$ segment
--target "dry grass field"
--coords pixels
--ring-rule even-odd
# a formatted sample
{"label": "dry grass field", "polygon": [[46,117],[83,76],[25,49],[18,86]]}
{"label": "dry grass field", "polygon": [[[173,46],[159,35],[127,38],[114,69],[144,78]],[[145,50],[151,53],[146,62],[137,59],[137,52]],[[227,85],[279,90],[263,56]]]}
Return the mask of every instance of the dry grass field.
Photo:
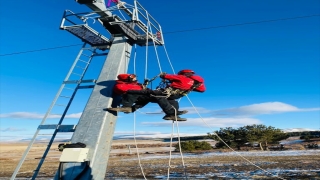
{"label": "dry grass field", "polygon": [[[170,178],[181,179],[188,176],[188,179],[198,179],[202,177],[216,179],[242,179],[246,177],[250,179],[320,179],[320,151],[318,150],[313,153],[289,156],[283,151],[283,155],[261,155],[257,156],[251,155],[243,155],[248,161],[237,155],[229,155],[220,150],[215,150],[206,152],[190,153],[184,153],[183,159],[178,152],[173,152],[170,164]],[[140,166],[133,140],[113,140],[112,149],[107,168],[106,179],[144,179]],[[142,169],[147,179],[165,179],[168,173],[169,161],[170,158],[169,153],[170,148],[168,144],[160,141],[140,140],[137,142]],[[13,172],[28,144],[26,143],[0,143],[0,179],[9,179]],[[46,147],[45,143],[37,143],[30,151],[25,162],[21,168],[17,177],[26,178],[31,177]],[[49,179],[53,177],[58,167],[61,152],[57,148],[59,143],[54,143],[42,167],[38,176]],[[303,145],[293,145],[293,149],[303,149]],[[126,146],[130,144],[130,149]],[[295,150],[298,152],[304,150]],[[255,153],[255,151],[251,152],[248,153]]]}

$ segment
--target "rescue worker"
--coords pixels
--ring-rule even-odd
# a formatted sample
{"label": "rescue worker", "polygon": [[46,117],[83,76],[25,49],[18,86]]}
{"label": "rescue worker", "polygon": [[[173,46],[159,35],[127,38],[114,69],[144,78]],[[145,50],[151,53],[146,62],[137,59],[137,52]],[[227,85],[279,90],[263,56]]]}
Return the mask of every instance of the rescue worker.
{"label": "rescue worker", "polygon": [[178,116],[176,116],[176,111],[178,110],[179,106],[177,107],[171,106],[169,102],[167,101],[178,99],[186,95],[192,91],[203,92],[207,89],[205,88],[204,84],[204,81],[202,77],[195,75],[194,76],[195,72],[193,70],[185,69],[180,71],[179,71],[177,75],[168,74],[164,73],[161,73],[160,77],[164,80],[168,80],[169,82],[168,86],[163,89],[156,90],[152,93],[160,95],[162,94],[167,96],[167,98],[165,97],[159,96],[155,96],[159,105],[166,114],[163,118],[163,119],[168,120],[173,120],[186,121],[186,119]]}
{"label": "rescue worker", "polygon": [[[151,89],[144,88],[146,87],[142,84],[138,83],[136,76],[137,75],[131,74],[119,74],[117,77],[116,83],[114,87],[113,86],[113,91],[116,95],[120,95],[122,99],[121,101],[122,107],[112,108],[107,108],[107,110],[125,112],[123,113],[128,113],[133,112],[140,108],[144,107],[146,105],[150,102],[157,103],[157,99],[154,97],[149,95],[153,93]],[[178,108],[178,102],[173,99],[169,100],[168,99],[168,103],[173,106]],[[179,111],[176,113],[180,114],[184,114],[188,112],[186,111]],[[130,91],[142,92],[144,93],[130,93]]]}
{"label": "rescue worker", "polygon": [[[178,74],[176,75],[161,73],[160,76],[164,81],[168,80],[168,85],[165,87],[151,91],[152,90],[128,90],[127,93],[130,94],[149,94],[154,97],[156,101],[166,115],[162,118],[166,120],[171,120],[186,121],[186,119],[178,116],[178,115],[185,114],[184,111],[178,111],[179,105],[176,100],[186,95],[192,91],[203,92],[206,90],[204,85],[204,81],[202,77],[193,74],[196,73],[192,70],[186,69],[178,72]],[[177,103],[171,103],[175,101]]]}
{"label": "rescue worker", "polygon": [[[117,77],[116,83],[114,87],[113,86],[113,91],[116,95],[120,95],[122,99],[121,100],[121,105],[122,103],[121,111],[127,113],[133,112],[137,109],[132,105],[135,103],[140,100],[140,104],[141,104],[143,108],[144,104],[149,103],[149,99],[145,100],[144,99],[143,95],[129,94],[126,92],[129,90],[143,90],[144,86],[138,82],[135,74],[119,74]],[[120,109],[121,108],[106,108],[109,110],[116,110]]]}

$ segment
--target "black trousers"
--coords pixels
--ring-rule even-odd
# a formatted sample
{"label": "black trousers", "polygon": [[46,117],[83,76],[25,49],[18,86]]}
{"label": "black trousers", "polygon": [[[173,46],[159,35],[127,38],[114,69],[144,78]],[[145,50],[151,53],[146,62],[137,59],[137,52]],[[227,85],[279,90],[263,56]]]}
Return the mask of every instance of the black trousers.
{"label": "black trousers", "polygon": [[183,96],[179,96],[173,95],[175,96],[171,96],[167,98],[165,97],[160,97],[155,96],[156,101],[160,107],[166,115],[175,115],[179,109],[179,103],[175,100],[180,98]]}
{"label": "black trousers", "polygon": [[149,102],[153,103],[157,103],[157,100],[153,97],[149,95],[133,94],[124,94],[122,97],[121,103],[123,107],[132,107],[134,104],[134,108],[133,110],[141,108],[148,104]]}
{"label": "black trousers", "polygon": [[141,108],[148,104],[149,102],[153,103],[157,103],[164,113],[168,115],[174,115],[177,110],[178,112],[179,108],[179,103],[175,100],[181,98],[181,96],[171,96],[167,98],[162,96],[158,96],[156,95],[154,96],[150,94],[138,94],[126,93],[128,94],[124,94],[122,97],[121,103],[123,107],[131,107],[134,105],[135,105],[135,109]]}

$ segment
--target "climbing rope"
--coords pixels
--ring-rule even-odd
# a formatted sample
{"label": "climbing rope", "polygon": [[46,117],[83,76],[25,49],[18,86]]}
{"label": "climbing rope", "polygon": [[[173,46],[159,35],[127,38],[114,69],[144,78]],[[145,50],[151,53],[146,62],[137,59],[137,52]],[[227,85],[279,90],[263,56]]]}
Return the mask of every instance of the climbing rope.
{"label": "climbing rope", "polygon": [[173,73],[175,74],[175,71],[172,64],[166,49],[165,45],[163,45],[165,52],[166,56],[171,67]]}
{"label": "climbing rope", "polygon": [[[156,48],[157,46],[155,44],[155,38],[156,37],[152,36],[151,37],[153,41],[152,40],[153,44],[153,48],[154,47],[157,60],[160,72],[162,72],[161,64],[159,58],[158,53]],[[153,34],[152,29],[150,25],[149,15],[147,14],[150,14],[146,11],[148,24],[147,27],[147,41],[148,39],[148,33],[149,35],[148,31],[149,31],[148,29],[150,28],[150,33]]]}
{"label": "climbing rope", "polygon": [[142,167],[140,158],[139,153],[138,147],[136,139],[136,128],[135,130],[136,124],[136,115],[134,111],[134,133],[133,131],[134,136],[134,140],[136,148],[137,157],[138,157],[139,166],[141,170],[143,176],[145,180],[147,179],[145,175]]}
{"label": "climbing rope", "polygon": [[172,131],[170,141],[170,150],[168,166],[167,179],[171,178],[170,177],[171,160],[171,154],[172,144],[174,129],[174,122],[176,122],[177,129],[178,141],[180,156],[181,154],[182,165],[184,169],[185,178],[187,179],[187,175],[185,165],[182,151],[181,146],[180,135],[178,123],[177,118],[177,112],[176,108],[175,108],[172,106],[175,112],[175,121],[172,122]]}
{"label": "climbing rope", "polygon": [[148,62],[148,38],[149,40],[148,35],[148,29],[150,28],[147,28],[147,32],[146,43],[147,44],[146,47],[146,52],[145,67],[145,74],[144,78],[146,79],[147,78],[147,74]]}
{"label": "climbing rope", "polygon": [[136,54],[137,54],[136,50],[137,48],[135,43],[134,48],[134,57],[133,62],[134,74],[136,74]]}

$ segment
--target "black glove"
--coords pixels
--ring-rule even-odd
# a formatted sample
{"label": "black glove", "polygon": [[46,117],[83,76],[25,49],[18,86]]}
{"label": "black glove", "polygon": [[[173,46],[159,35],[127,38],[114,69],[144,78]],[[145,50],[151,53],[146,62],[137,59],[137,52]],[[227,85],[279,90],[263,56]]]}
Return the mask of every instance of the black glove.
{"label": "black glove", "polygon": [[148,85],[150,80],[149,79],[145,79],[143,85]]}
{"label": "black glove", "polygon": [[161,77],[159,78],[164,78],[164,76],[168,73],[163,72],[162,73],[161,72],[159,76]]}

